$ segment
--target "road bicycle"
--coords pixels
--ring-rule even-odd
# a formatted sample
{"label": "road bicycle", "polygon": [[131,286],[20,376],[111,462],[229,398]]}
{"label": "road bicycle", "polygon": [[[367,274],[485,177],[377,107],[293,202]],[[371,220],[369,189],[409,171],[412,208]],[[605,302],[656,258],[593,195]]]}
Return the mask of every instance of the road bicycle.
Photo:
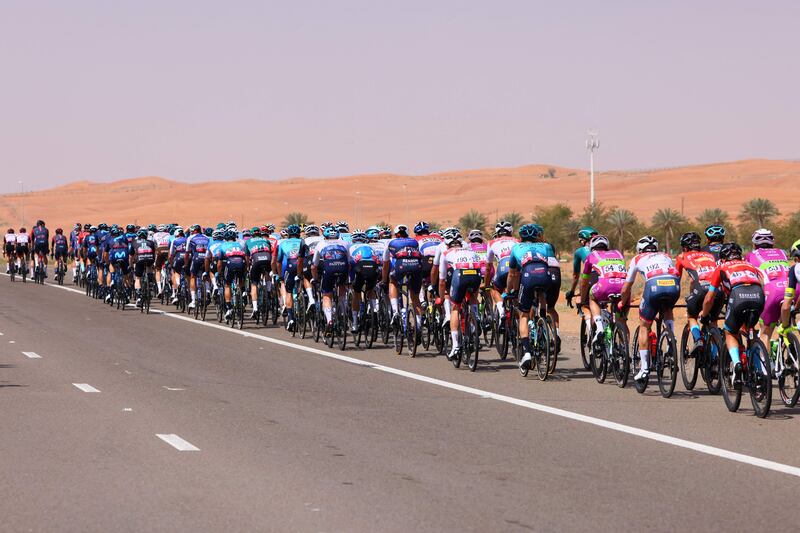
{"label": "road bicycle", "polygon": [[517,357],[518,333],[518,320],[515,306],[516,296],[512,295],[506,295],[503,299],[503,314],[499,315],[496,311],[495,315],[497,319],[495,348],[501,360],[505,360],[510,349],[515,358]]}
{"label": "road bicycle", "polygon": [[[663,327],[663,319],[662,314],[660,310],[655,319],[656,332],[649,332],[648,346],[651,369],[655,368],[660,394],[665,398],[669,398],[673,393],[677,382],[678,368],[678,358],[677,343],[673,331],[669,328]],[[642,363],[639,356],[638,339],[641,332],[641,326],[637,326],[631,346],[631,369],[634,376],[638,374]],[[634,381],[637,392],[644,393],[649,383],[649,371],[642,380]],[[677,305],[673,308],[683,307]]]}
{"label": "road bicycle", "polygon": [[[601,306],[601,317],[602,331],[597,341],[589,341],[588,356],[591,370],[598,383],[604,383],[610,371],[618,387],[624,388],[627,384],[631,359],[628,349],[629,343],[629,330],[617,306],[622,297],[618,294],[611,294],[609,298],[609,302]],[[595,338],[596,325],[594,321],[587,336],[590,340]],[[580,322],[585,325],[584,320]]]}
{"label": "road bicycle", "polygon": [[462,359],[471,372],[475,372],[477,368],[481,346],[482,325],[480,319],[481,315],[478,307],[476,294],[476,290],[468,290],[462,303],[461,307],[458,336],[459,338],[459,350],[451,360],[455,368],[459,368]]}
{"label": "road bicycle", "polygon": [[402,354],[404,343],[406,343],[408,348],[409,354],[412,358],[416,356],[417,348],[417,332],[416,313],[411,301],[407,281],[409,276],[404,274],[398,284],[398,290],[400,297],[398,300],[398,312],[392,318],[391,323],[395,350],[398,355]]}
{"label": "road bicycle", "polygon": [[[721,378],[721,391],[726,406],[730,412],[735,412],[739,409],[743,386],[747,386],[750,393],[751,402],[757,417],[764,418],[770,413],[772,394],[772,377],[769,354],[763,342],[758,338],[754,327],[749,327],[744,335],[740,332],[738,336],[742,369],[741,383],[735,384],[733,380],[734,372],[734,364],[727,348],[722,351],[720,360]],[[749,310],[745,324],[755,324],[758,319],[756,310]]]}
{"label": "road bicycle", "polygon": [[700,348],[696,343],[690,348],[691,331],[687,322],[681,335],[680,366],[681,376],[685,388],[690,391],[695,389],[698,375],[701,375],[707,386],[710,394],[718,394],[720,389],[719,358],[720,352],[725,349],[723,332],[718,327],[711,325],[701,325],[701,344]]}
{"label": "road bicycle", "polygon": [[[528,320],[529,332],[529,342],[532,358],[531,367],[536,366],[538,378],[543,381],[553,372],[556,364],[552,361],[555,356],[555,332],[551,318],[547,314],[546,303],[543,298],[544,290],[536,289],[534,293],[533,317]],[[529,369],[520,367],[519,371],[523,377],[527,376]],[[520,355],[517,349],[518,361]]]}
{"label": "road bicycle", "polygon": [[[780,397],[785,406],[794,407],[797,403],[800,396],[800,342],[796,333],[796,329],[792,320],[792,327],[779,336],[779,340],[771,341],[771,364],[773,376],[777,379]],[[796,311],[792,310],[793,319]]]}

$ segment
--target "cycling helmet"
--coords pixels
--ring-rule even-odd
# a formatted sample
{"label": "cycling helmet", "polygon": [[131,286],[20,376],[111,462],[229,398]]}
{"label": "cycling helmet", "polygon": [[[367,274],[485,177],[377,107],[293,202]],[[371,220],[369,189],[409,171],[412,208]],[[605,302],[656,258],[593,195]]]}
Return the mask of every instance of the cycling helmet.
{"label": "cycling helmet", "polygon": [[150,232],[154,232],[158,229],[157,228],[155,224],[150,224],[147,226],[147,230]]}
{"label": "cycling helmet", "polygon": [[216,226],[215,228],[218,230],[224,230],[225,226],[226,227],[225,223],[221,222],[219,222]]}
{"label": "cycling helmet", "polygon": [[21,227],[19,231],[21,233],[26,233],[26,229],[25,227]]}
{"label": "cycling helmet", "polygon": [[333,239],[338,238],[339,234],[339,233],[338,229],[332,226],[327,226],[323,231],[323,235],[325,239]]}
{"label": "cycling helmet", "polygon": [[250,230],[251,235],[254,236],[261,236],[263,235],[260,227],[256,226],[253,226]]}
{"label": "cycling helmet", "polygon": [[36,225],[39,226],[44,226],[45,224],[45,222],[44,221],[40,219],[39,221],[38,219]]}
{"label": "cycling helmet", "polygon": [[443,234],[443,238],[445,243],[449,248],[453,244],[460,243],[462,237],[459,230],[456,228],[447,228]]}
{"label": "cycling helmet", "polygon": [[128,224],[125,229],[127,233],[128,232],[133,232],[137,230],[136,226],[133,224]]}
{"label": "cycling helmet", "polygon": [[757,248],[770,248],[774,246],[775,239],[773,233],[767,229],[762,228],[756,230],[752,235],[752,241],[753,245]]}
{"label": "cycling helmet", "polygon": [[577,234],[579,239],[587,242],[594,236],[599,234],[593,227],[587,226],[580,229]]}
{"label": "cycling helmet", "polygon": [[89,224],[85,224],[83,227],[84,231],[89,231],[92,226]]}
{"label": "cycling helmet", "polygon": [[380,234],[380,229],[375,226],[370,226],[365,232],[366,236],[371,240],[376,240],[379,238]]}
{"label": "cycling helmet", "polygon": [[143,239],[147,238],[148,234],[148,230],[145,228],[141,228],[137,233],[137,237]]}
{"label": "cycling helmet", "polygon": [[384,228],[380,231],[379,235],[379,239],[389,239],[393,236],[392,235],[390,230]]}
{"label": "cycling helmet", "polygon": [[718,239],[722,239],[726,236],[726,231],[724,227],[717,224],[708,226],[705,230],[705,235],[709,240]]}
{"label": "cycling helmet", "polygon": [[395,235],[399,235],[397,234],[407,237],[408,235],[408,228],[407,226],[403,224],[398,224],[400,225],[395,226],[393,233]]}
{"label": "cycling helmet", "polygon": [[219,229],[215,229],[214,231],[213,229],[211,236],[212,240],[222,240],[224,237],[224,233],[223,231]]}
{"label": "cycling helmet", "polygon": [[15,231],[13,228],[9,228],[7,231],[7,233],[14,233]]}
{"label": "cycling helmet", "polygon": [[680,245],[685,248],[692,250],[699,250],[701,242],[699,234],[695,232],[687,232],[682,235],[680,239]]}
{"label": "cycling helmet", "polygon": [[309,224],[311,225],[306,226],[304,230],[306,236],[308,237],[315,236],[319,236],[320,234],[320,229],[317,225]]}
{"label": "cycling helmet", "polygon": [[157,231],[160,232],[166,232],[168,228],[169,227],[165,224],[159,224],[157,227]]}
{"label": "cycling helmet", "polygon": [[109,229],[108,225],[105,223],[100,223],[98,226],[98,230],[103,231],[105,231]]}
{"label": "cycling helmet", "polygon": [[483,235],[480,229],[474,229],[469,231],[468,236],[468,240],[471,242],[483,242]]}
{"label": "cycling helmet", "polygon": [[339,220],[336,224],[337,229],[341,232],[345,232],[343,233],[349,232],[349,226],[347,222],[343,220]]}
{"label": "cycling helmet", "polygon": [[592,252],[599,249],[602,250],[609,250],[610,244],[608,238],[602,235],[598,234],[593,236],[592,236],[588,243],[589,248]]}
{"label": "cycling helmet", "polygon": [[323,221],[320,226],[324,229],[324,228],[328,227],[333,226],[333,223],[330,221]]}
{"label": "cycling helmet", "polygon": [[287,235],[294,237],[298,237],[301,233],[301,229],[299,225],[297,224],[289,224],[286,229]]}
{"label": "cycling helmet", "polygon": [[356,230],[354,230],[352,234],[352,239],[354,243],[367,243],[369,240],[365,232]]}
{"label": "cycling helmet", "polygon": [[650,252],[656,252],[658,249],[658,241],[653,236],[647,235],[637,241],[636,249],[637,253]]}
{"label": "cycling helmet", "polygon": [[62,228],[58,228],[55,230],[56,234],[63,234],[63,230]]}
{"label": "cycling helmet", "polygon": [[235,231],[228,229],[226,229],[223,236],[226,241],[231,241],[236,239],[237,235]]}
{"label": "cycling helmet", "polygon": [[244,229],[242,232],[242,237],[251,237],[252,235],[250,229]]}
{"label": "cycling helmet", "polygon": [[184,231],[184,230],[181,226],[177,226],[175,227],[174,228],[174,232],[176,235],[179,234],[183,235]]}
{"label": "cycling helmet", "polygon": [[509,222],[504,220],[496,223],[495,228],[495,235],[511,235],[513,232],[513,225]]}
{"label": "cycling helmet", "polygon": [[719,254],[720,259],[726,261],[736,259],[741,259],[742,255],[742,249],[740,245],[734,242],[730,242],[722,245],[720,249]]}
{"label": "cycling helmet", "polygon": [[203,232],[204,234],[205,235],[209,237],[211,236],[214,230],[210,227],[206,227]]}
{"label": "cycling helmet", "polygon": [[415,225],[413,230],[415,234],[419,235],[422,234],[427,234],[430,232],[430,228],[428,222],[424,221],[418,221]]}
{"label": "cycling helmet", "polygon": [[288,237],[288,233],[286,229],[282,229],[280,232],[280,237],[284,239]]}
{"label": "cycling helmet", "polygon": [[92,233],[94,233],[98,231],[98,227],[96,226],[90,226],[89,231]]}
{"label": "cycling helmet", "polygon": [[540,225],[536,224],[525,224],[519,229],[520,238],[524,240],[531,240],[535,239],[539,237],[543,234],[543,229]]}
{"label": "cycling helmet", "polygon": [[800,240],[797,240],[791,245],[790,252],[793,257],[795,257],[800,258]]}
{"label": "cycling helmet", "polygon": [[76,230],[80,230],[81,226],[81,224],[82,223],[78,222],[74,224],[73,229]]}
{"label": "cycling helmet", "polygon": [[266,225],[267,231],[269,233],[274,233],[275,231],[275,225],[270,223]]}
{"label": "cycling helmet", "polygon": [[111,236],[114,237],[118,237],[124,234],[121,228],[117,227],[113,227],[110,232]]}
{"label": "cycling helmet", "polygon": [[194,233],[199,231],[201,230],[201,226],[198,224],[194,224],[189,227],[189,231],[190,233]]}

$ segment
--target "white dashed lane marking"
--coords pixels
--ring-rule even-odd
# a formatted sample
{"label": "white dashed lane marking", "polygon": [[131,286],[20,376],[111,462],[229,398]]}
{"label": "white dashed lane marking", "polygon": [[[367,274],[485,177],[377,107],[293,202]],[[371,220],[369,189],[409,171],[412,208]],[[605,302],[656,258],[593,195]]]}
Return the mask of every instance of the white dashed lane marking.
{"label": "white dashed lane marking", "polygon": [[37,359],[42,358],[41,356],[34,352],[21,352],[27,357],[33,359]]}
{"label": "white dashed lane marking", "polygon": [[155,434],[158,438],[180,451],[200,451],[200,449],[190,443],[182,438],[175,434]]}
{"label": "white dashed lane marking", "polygon": [[98,393],[101,391],[96,388],[88,384],[84,383],[73,383],[73,387],[74,386],[80,390],[87,393]]}

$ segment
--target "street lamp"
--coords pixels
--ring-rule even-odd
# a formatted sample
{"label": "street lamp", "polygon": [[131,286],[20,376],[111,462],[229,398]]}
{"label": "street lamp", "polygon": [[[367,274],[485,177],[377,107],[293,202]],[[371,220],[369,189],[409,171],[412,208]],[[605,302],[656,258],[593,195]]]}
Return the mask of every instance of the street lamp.
{"label": "street lamp", "polygon": [[588,130],[588,135],[589,137],[586,141],[586,147],[589,152],[590,158],[590,204],[594,206],[595,200],[594,175],[594,154],[595,150],[599,149],[599,145],[598,132],[595,130]]}

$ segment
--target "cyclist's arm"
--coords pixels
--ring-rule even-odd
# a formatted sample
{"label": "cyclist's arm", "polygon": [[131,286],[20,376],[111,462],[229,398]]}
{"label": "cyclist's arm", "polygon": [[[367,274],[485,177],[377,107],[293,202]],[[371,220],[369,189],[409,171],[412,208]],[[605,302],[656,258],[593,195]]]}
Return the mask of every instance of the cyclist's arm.
{"label": "cyclist's arm", "polygon": [[632,286],[636,278],[637,270],[636,263],[636,259],[635,257],[631,259],[626,279],[622,289],[621,296],[620,305],[625,306],[629,305],[631,297],[631,292]]}
{"label": "cyclist's arm", "polygon": [[708,316],[713,305],[716,293],[720,288],[722,280],[722,272],[720,268],[717,268],[714,272],[710,280],[710,285],[707,293],[704,299],[702,309],[699,316]]}
{"label": "cyclist's arm", "polygon": [[581,305],[585,306],[588,305],[589,299],[589,288],[591,276],[592,268],[588,258],[584,262],[580,278],[580,285]]}
{"label": "cyclist's arm", "polygon": [[447,296],[446,286],[447,268],[447,261],[446,256],[443,252],[440,256],[438,268],[438,280],[439,294],[442,299]]}
{"label": "cyclist's arm", "polygon": [[784,295],[784,299],[781,306],[781,314],[780,318],[781,324],[785,329],[790,325],[790,317],[791,307],[794,301],[796,292],[797,278],[795,270],[796,264],[795,264],[790,267],[788,274],[788,280]]}
{"label": "cyclist's arm", "polygon": [[382,275],[381,277],[384,286],[388,285],[389,278],[390,262],[390,252],[388,246],[385,248],[383,256]]}

